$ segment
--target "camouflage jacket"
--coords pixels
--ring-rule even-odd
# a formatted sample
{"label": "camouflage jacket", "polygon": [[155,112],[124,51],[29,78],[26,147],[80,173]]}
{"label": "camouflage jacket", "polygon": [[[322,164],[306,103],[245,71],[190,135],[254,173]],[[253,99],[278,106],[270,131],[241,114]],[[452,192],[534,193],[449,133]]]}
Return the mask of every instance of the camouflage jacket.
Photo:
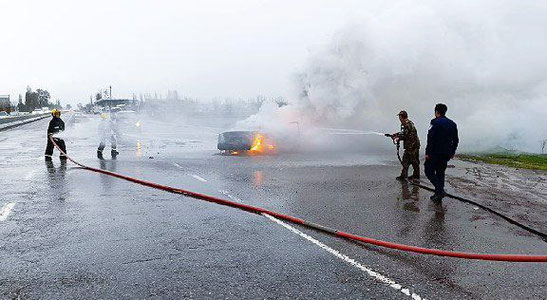
{"label": "camouflage jacket", "polygon": [[420,143],[416,128],[415,127],[413,122],[408,119],[403,123],[405,124],[401,124],[401,130],[398,134],[399,139],[403,141],[403,149],[411,151],[415,150],[419,150],[420,146]]}

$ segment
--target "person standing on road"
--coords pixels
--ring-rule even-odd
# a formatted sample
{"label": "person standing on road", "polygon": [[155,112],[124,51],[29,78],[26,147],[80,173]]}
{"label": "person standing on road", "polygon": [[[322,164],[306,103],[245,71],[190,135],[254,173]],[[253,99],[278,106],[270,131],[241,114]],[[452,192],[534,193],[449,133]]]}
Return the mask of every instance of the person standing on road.
{"label": "person standing on road", "polygon": [[110,119],[106,113],[101,113],[101,120],[99,126],[99,130],[100,142],[99,146],[97,150],[97,156],[99,159],[103,159],[102,152],[106,146],[106,141],[109,140],[111,145],[111,155],[114,159],[119,153],[116,149],[117,147],[117,139],[115,134],[117,131],[115,121],[111,112]]}
{"label": "person standing on road", "polygon": [[47,131],[47,144],[45,154],[45,159],[51,161],[54,147],[53,143],[50,139],[51,136],[55,142],[60,148],[63,153],[60,153],[60,159],[66,159],[65,155],[67,152],[65,143],[62,139],[54,137],[53,136],[58,133],[65,130],[65,124],[60,117],[61,113],[58,109],[52,110],[52,118],[49,124]]}
{"label": "person standing on road", "polygon": [[[403,141],[403,147],[404,151],[402,161],[402,168],[401,175],[395,179],[401,180],[405,180],[407,177],[410,179],[420,179],[419,163],[419,156],[420,142],[418,136],[417,131],[412,121],[408,119],[408,115],[406,111],[401,111],[398,115],[399,119],[401,123],[401,131],[393,135],[396,142]],[[408,176],[408,170],[411,164],[413,168],[413,175],[409,177]]]}
{"label": "person standing on road", "polygon": [[424,167],[426,176],[435,187],[435,193],[430,199],[439,203],[446,194],[444,190],[445,172],[449,160],[454,157],[456,151],[459,143],[458,132],[456,123],[446,117],[447,105],[440,103],[435,106],[435,118],[431,121],[431,125],[427,137],[427,141],[425,161]]}

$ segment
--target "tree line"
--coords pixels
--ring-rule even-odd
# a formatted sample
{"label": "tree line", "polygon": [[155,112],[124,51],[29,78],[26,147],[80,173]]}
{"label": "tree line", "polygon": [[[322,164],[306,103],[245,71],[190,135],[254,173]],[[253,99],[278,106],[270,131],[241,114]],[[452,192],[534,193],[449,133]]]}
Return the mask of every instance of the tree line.
{"label": "tree line", "polygon": [[25,95],[25,99],[24,103],[21,95],[19,95],[19,101],[17,107],[19,111],[24,112],[31,112],[36,109],[40,109],[46,106],[48,109],[52,109],[56,108],[61,109],[60,101],[58,100],[54,103],[50,102],[51,96],[48,90],[42,89],[38,89],[34,90],[28,85]]}

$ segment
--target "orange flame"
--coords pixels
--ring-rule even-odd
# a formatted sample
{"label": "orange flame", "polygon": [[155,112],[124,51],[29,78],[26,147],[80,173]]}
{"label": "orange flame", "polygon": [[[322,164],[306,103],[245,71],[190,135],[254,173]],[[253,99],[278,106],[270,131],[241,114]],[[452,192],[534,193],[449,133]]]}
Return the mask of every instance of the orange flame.
{"label": "orange flame", "polygon": [[250,149],[250,153],[255,154],[259,154],[270,153],[274,151],[275,147],[272,143],[271,145],[271,140],[270,140],[260,133],[256,133],[254,137],[252,146]]}
{"label": "orange flame", "polygon": [[263,152],[263,144],[264,138],[262,134],[257,133],[254,138],[252,147],[250,149],[251,152]]}

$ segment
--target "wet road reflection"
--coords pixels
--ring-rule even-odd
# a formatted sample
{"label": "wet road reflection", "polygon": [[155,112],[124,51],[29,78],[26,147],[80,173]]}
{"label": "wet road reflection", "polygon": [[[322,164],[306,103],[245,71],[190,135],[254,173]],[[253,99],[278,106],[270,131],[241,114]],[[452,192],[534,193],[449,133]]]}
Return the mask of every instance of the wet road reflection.
{"label": "wet road reflection", "polygon": [[261,170],[255,170],[253,174],[253,180],[254,186],[258,188],[262,187],[263,183],[263,174]]}
{"label": "wet road reflection", "polygon": [[66,168],[66,160],[60,160],[60,164],[57,168],[52,160],[45,160],[45,164],[48,175],[48,182],[52,190],[59,201],[65,201],[68,192],[67,191],[65,182]]}
{"label": "wet road reflection", "polygon": [[135,154],[137,158],[143,157],[142,156],[141,146],[141,142],[142,141],[138,140],[137,139],[136,150]]}
{"label": "wet road reflection", "polygon": [[401,198],[400,198],[403,202],[402,211],[400,211],[402,223],[400,227],[399,234],[400,236],[405,237],[409,236],[413,230],[418,219],[416,213],[420,213],[419,202],[419,187],[412,185],[411,188],[408,182],[401,182]]}
{"label": "wet road reflection", "polygon": [[420,209],[418,204],[419,198],[419,187],[414,185],[410,188],[410,186],[408,182],[402,182],[401,185],[401,199],[407,201],[403,204],[403,208],[408,211],[419,212],[420,212]]}
{"label": "wet road reflection", "polygon": [[[433,213],[427,223],[425,224],[423,232],[423,245],[430,248],[445,249],[450,249],[454,244],[457,239],[457,237],[452,234],[450,229],[445,226],[445,216],[446,208],[441,204],[431,202],[429,206]],[[456,271],[455,266],[445,259],[439,259],[435,268],[430,270],[429,276],[431,277],[433,281],[440,282],[449,285],[453,289],[470,295],[470,293],[457,284],[452,277]]]}
{"label": "wet road reflection", "polygon": [[[117,171],[116,165],[117,161],[116,160],[116,156],[113,156],[111,160],[101,159],[99,160],[100,164],[100,169],[108,171],[115,172]],[[100,174],[100,178],[102,186],[103,186],[105,191],[110,191],[114,185],[115,180],[113,180],[114,178],[109,175],[104,174]]]}
{"label": "wet road reflection", "polygon": [[429,221],[425,224],[424,231],[424,241],[429,245],[436,245],[440,247],[446,246],[446,240],[451,238],[447,234],[445,227],[445,208],[440,204],[432,203],[429,205],[434,212]]}

